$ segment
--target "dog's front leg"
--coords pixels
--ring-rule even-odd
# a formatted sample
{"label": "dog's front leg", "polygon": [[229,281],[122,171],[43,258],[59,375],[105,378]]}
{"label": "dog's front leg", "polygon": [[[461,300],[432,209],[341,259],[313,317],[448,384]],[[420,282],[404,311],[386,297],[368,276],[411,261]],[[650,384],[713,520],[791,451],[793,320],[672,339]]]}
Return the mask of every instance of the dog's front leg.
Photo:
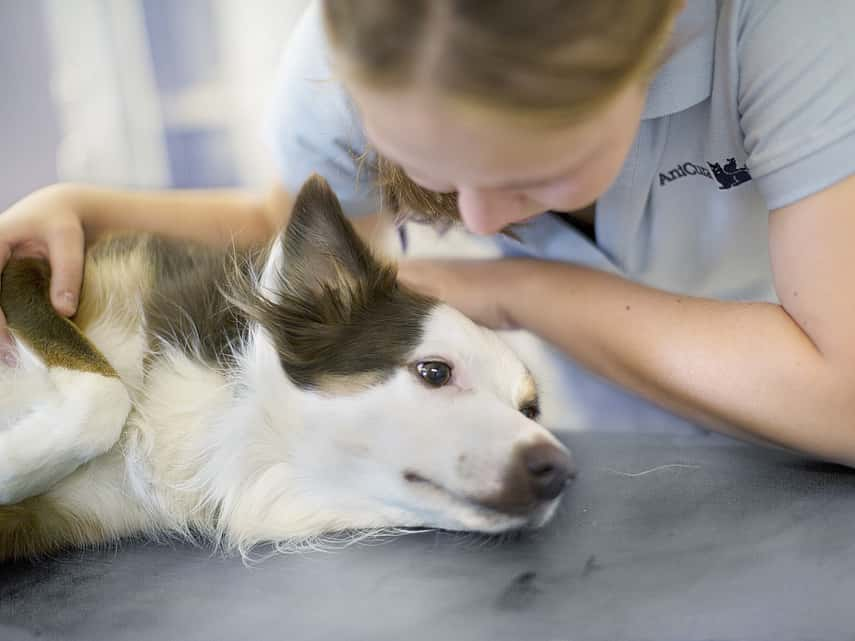
{"label": "dog's front leg", "polygon": [[44,492],[84,463],[109,450],[117,441],[131,408],[131,397],[115,371],[97,349],[72,323],[55,312],[48,297],[49,271],[43,260],[24,259],[11,261],[3,272],[0,300],[17,345],[17,363],[11,366],[0,364],[0,504],[11,504]]}

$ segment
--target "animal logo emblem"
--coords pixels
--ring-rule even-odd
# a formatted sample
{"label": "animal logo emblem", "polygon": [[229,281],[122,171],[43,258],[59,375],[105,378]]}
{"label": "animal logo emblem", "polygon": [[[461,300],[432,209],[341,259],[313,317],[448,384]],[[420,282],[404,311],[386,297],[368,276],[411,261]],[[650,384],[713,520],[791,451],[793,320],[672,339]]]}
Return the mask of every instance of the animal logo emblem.
{"label": "animal logo emblem", "polygon": [[714,177],[719,184],[719,189],[729,189],[751,180],[751,176],[746,166],[738,166],[734,157],[730,157],[723,166],[718,163],[707,162],[712,172]]}

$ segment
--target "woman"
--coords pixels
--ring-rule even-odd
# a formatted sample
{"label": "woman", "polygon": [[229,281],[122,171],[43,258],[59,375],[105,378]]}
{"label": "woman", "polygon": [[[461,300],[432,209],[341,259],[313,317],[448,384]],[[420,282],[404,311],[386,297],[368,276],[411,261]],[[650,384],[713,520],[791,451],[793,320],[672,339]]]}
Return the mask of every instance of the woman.
{"label": "woman", "polygon": [[282,201],[312,171],[330,179],[351,215],[366,215],[385,206],[442,220],[459,217],[469,230],[485,235],[510,230],[499,239],[506,257],[492,261],[403,263],[401,275],[409,284],[443,297],[485,325],[526,328],[554,344],[582,366],[699,424],[851,464],[855,462],[855,290],[848,282],[855,266],[855,73],[855,4],[848,2],[656,0],[628,3],[617,0],[532,1],[478,0],[328,0],[309,9],[288,49],[268,131],[284,185],[265,201],[240,193],[128,193],[71,185],[53,186],[25,198],[0,218],[0,251],[4,259],[17,252],[47,255],[56,271],[51,295],[58,310],[72,315],[80,282],[83,242],[107,230],[134,229],[208,241],[262,242],[281,222]]}

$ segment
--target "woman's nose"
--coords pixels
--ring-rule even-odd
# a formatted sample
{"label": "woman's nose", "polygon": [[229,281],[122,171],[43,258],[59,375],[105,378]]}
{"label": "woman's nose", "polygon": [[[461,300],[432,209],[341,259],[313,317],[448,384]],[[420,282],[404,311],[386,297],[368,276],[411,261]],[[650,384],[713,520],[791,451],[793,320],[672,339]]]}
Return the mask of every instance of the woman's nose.
{"label": "woman's nose", "polygon": [[458,209],[462,220],[466,228],[473,233],[483,235],[496,234],[509,225],[524,219],[536,212],[526,212],[526,198],[521,194],[473,189],[458,189]]}

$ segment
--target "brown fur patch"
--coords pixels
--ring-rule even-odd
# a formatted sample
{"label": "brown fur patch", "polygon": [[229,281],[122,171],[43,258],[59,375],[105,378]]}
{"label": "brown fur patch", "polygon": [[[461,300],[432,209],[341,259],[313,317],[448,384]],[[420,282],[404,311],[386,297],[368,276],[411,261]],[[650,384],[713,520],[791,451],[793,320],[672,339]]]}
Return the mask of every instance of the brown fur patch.
{"label": "brown fur patch", "polygon": [[222,367],[230,367],[234,349],[247,330],[247,316],[225,295],[225,290],[240,277],[246,278],[258,261],[258,252],[246,251],[239,253],[158,238],[150,238],[146,251],[154,283],[144,302],[147,327],[150,344],[155,347],[167,344],[178,347],[191,356],[200,357],[208,363]]}
{"label": "brown fur patch", "polygon": [[101,543],[111,538],[105,530],[95,520],[76,515],[48,497],[30,498],[11,506],[0,506],[0,561],[28,558],[46,555],[71,547],[77,547]]}
{"label": "brown fur patch", "polygon": [[319,376],[315,384],[318,390],[330,395],[350,395],[358,393],[382,382],[383,378],[382,374],[374,372],[365,372],[367,373],[355,374],[345,376],[323,375]]}
{"label": "brown fur patch", "polygon": [[540,406],[538,392],[535,380],[530,372],[526,372],[519,395],[517,406],[521,411],[526,411],[527,414],[531,414],[530,418],[537,418],[540,414]]}
{"label": "brown fur patch", "polygon": [[51,304],[49,294],[50,270],[48,263],[37,258],[12,259],[2,273],[2,283],[0,287],[0,306],[4,311],[9,326],[17,338],[22,340],[42,358],[48,367],[61,367],[73,370],[91,372],[114,377],[118,375],[104,357],[73,323],[56,312]]}
{"label": "brown fur patch", "polygon": [[232,347],[245,329],[246,317],[222,292],[234,279],[233,270],[248,272],[261,253],[256,250],[231,251],[186,241],[178,241],[145,234],[125,234],[108,237],[92,247],[87,254],[85,275],[80,304],[74,321],[83,329],[106,317],[112,326],[120,325],[131,331],[144,320],[149,344],[155,351],[166,345],[171,345],[214,366],[227,366],[231,361]]}
{"label": "brown fur patch", "polygon": [[135,331],[141,322],[141,294],[151,289],[151,270],[145,254],[148,237],[144,235],[127,234],[109,236],[97,242],[87,253],[80,301],[77,312],[72,320],[85,333],[96,321],[108,318],[111,326],[117,326],[130,332]]}

